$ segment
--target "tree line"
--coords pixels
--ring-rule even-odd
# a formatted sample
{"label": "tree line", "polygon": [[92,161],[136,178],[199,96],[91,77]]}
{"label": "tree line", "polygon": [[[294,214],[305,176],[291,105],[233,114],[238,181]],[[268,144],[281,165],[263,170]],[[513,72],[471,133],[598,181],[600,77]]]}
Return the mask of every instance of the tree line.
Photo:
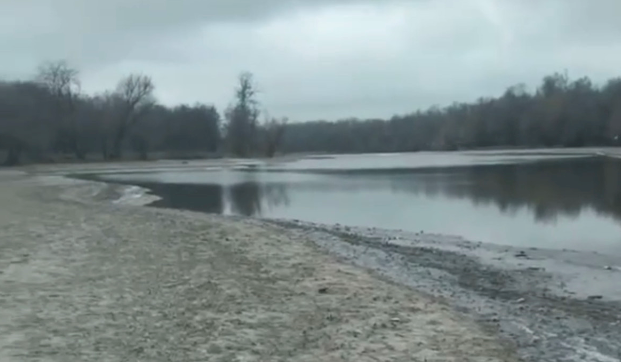
{"label": "tree line", "polygon": [[286,118],[272,118],[260,106],[252,73],[243,73],[239,76],[232,103],[220,114],[214,106],[202,103],[169,107],[159,104],[154,96],[155,85],[149,76],[137,73],[120,79],[115,89],[97,94],[85,94],[81,90],[78,70],[63,60],[42,64],[32,79],[21,81],[0,81],[0,158],[0,163],[13,166],[25,160],[33,162],[52,162],[61,159],[94,160],[115,160],[127,158],[188,158],[229,155],[241,157],[273,156],[277,153],[345,153],[410,152],[422,150],[452,150],[482,148],[539,147],[573,147],[618,145],[621,129],[621,78],[615,78],[597,86],[587,77],[571,80],[566,74],[556,73],[545,77],[533,93],[523,85],[510,86],[500,97],[479,99],[472,103],[457,103],[444,107],[437,106],[388,119],[344,119],[333,122],[319,121],[288,123]]}
{"label": "tree line", "polygon": [[223,118],[214,106],[201,103],[171,107],[158,104],[154,96],[155,86],[150,76],[137,73],[128,75],[120,79],[115,89],[92,95],[81,92],[79,71],[64,61],[54,61],[41,65],[32,79],[21,81],[0,81],[0,158],[0,163],[7,165],[16,165],[26,161],[33,162],[55,162],[61,160],[115,160],[131,158],[177,158],[214,157],[227,152],[242,157],[262,155],[273,156],[282,137],[286,119],[270,118],[257,101],[256,87],[251,73],[242,73],[239,77],[233,103],[227,108]]}
{"label": "tree line", "polygon": [[404,115],[398,115],[388,119],[346,119],[335,122],[319,121],[288,124],[281,149],[286,152],[338,153],[409,152],[424,150],[451,150],[485,148],[585,147],[618,145],[618,137],[621,133],[621,78],[615,78],[598,87],[587,77],[572,80],[565,74],[557,73],[545,77],[534,92],[529,92],[523,84],[509,87],[501,96],[493,98],[481,98],[472,103],[457,103],[444,107],[434,107]]}

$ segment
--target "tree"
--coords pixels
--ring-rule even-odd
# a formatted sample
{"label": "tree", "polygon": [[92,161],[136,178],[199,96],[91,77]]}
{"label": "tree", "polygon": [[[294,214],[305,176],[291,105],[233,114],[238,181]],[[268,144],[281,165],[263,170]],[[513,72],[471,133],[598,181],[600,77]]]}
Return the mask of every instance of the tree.
{"label": "tree", "polygon": [[[145,75],[133,74],[121,80],[114,91],[91,95],[81,93],[77,71],[64,61],[42,64],[34,81],[0,81],[0,164],[14,165],[26,161],[42,162],[55,161],[61,152],[62,157],[88,158],[101,153],[104,159],[112,157],[121,158],[123,151],[133,150],[145,158],[150,151],[169,157],[203,157],[219,150],[222,138],[232,154],[243,157],[255,155],[259,151],[270,157],[279,152],[357,153],[370,152],[410,152],[422,150],[453,150],[491,147],[594,146],[619,145],[621,138],[621,78],[615,78],[599,86],[587,78],[569,79],[568,75],[558,73],[545,77],[533,93],[521,85],[511,87],[497,97],[480,99],[470,103],[455,103],[444,107],[434,106],[385,119],[368,119],[348,118],[331,122],[322,120],[299,123],[287,123],[285,118],[272,118],[259,110],[256,87],[251,73],[242,73],[239,77],[234,100],[226,111],[224,125],[220,127],[220,115],[214,107],[203,104],[168,107],[154,102],[152,80]],[[258,122],[260,112],[266,115],[263,122]]]}
{"label": "tree", "polygon": [[196,104],[192,106],[182,105],[170,109],[165,117],[164,126],[165,131],[164,140],[169,150],[178,155],[188,157],[192,154],[201,153],[214,153],[218,150],[220,139],[219,131],[220,125],[220,116],[215,107],[202,104]]}
{"label": "tree", "polygon": [[225,129],[228,146],[233,154],[240,157],[248,157],[253,153],[256,147],[256,139],[258,120],[260,113],[256,96],[257,91],[252,74],[248,72],[243,72],[238,79],[238,85],[235,91],[235,103],[226,110],[225,115],[227,123]]}
{"label": "tree", "polygon": [[56,124],[56,137],[54,143],[54,150],[65,153],[72,152],[80,159],[84,159],[84,155],[78,142],[79,134],[79,129],[75,115],[75,104],[80,92],[80,87],[79,74],[78,70],[72,67],[64,60],[45,63],[39,66],[36,78],[36,82],[48,90],[54,100],[52,109],[50,110]]}
{"label": "tree", "polygon": [[27,153],[37,159],[48,147],[55,136],[56,126],[49,121],[49,109],[53,101],[48,91],[39,84],[32,82],[0,82],[0,148],[7,151],[4,163],[8,165],[14,165],[19,163],[23,154]]}
{"label": "tree", "polygon": [[86,159],[101,154],[102,158],[121,157],[122,151],[133,150],[144,158],[148,151],[157,151],[161,154],[183,157],[203,157],[218,150],[220,141],[220,115],[214,107],[201,104],[190,106],[168,107],[161,105],[153,105],[152,84],[147,76],[135,75],[125,78],[114,91],[90,95],[81,93],[76,72],[64,62],[55,62],[42,65],[33,81],[0,81],[0,165],[14,165],[25,162],[55,162],[60,155],[64,159],[73,157]]}
{"label": "tree", "polygon": [[277,150],[280,145],[285,132],[286,126],[288,122],[288,118],[272,118],[268,116],[265,122],[262,126],[264,141],[265,155],[270,158],[274,156]]}
{"label": "tree", "polygon": [[[91,128],[93,132],[93,144],[98,144],[103,159],[107,160],[114,157],[113,151],[111,150],[115,135],[117,134],[117,129],[121,121],[121,110],[123,105],[123,101],[118,93],[114,92],[106,92],[92,98],[90,102],[92,108],[91,123]],[[120,152],[116,156],[120,158]]]}
{"label": "tree", "polygon": [[131,129],[145,114],[155,102],[153,97],[154,85],[150,77],[140,74],[131,74],[120,81],[117,86],[115,94],[115,100],[119,107],[119,116],[115,123],[115,129],[113,137],[113,153],[111,157],[117,159],[122,157],[122,144]]}

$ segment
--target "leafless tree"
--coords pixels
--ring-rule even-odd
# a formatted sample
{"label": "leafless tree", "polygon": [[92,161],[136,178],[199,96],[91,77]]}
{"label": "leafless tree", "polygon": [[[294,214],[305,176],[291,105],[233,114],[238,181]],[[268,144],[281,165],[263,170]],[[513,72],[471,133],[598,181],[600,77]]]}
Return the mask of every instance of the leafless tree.
{"label": "leafless tree", "polygon": [[49,110],[53,102],[46,89],[33,82],[6,82],[0,81],[0,150],[7,150],[4,164],[11,165],[18,164],[23,153],[28,153],[35,158],[43,153],[46,146],[50,144],[55,134],[56,126],[49,123]]}
{"label": "leafless tree", "polygon": [[112,158],[121,158],[122,149],[122,145],[129,131],[148,110],[154,105],[155,101],[153,96],[154,86],[151,77],[141,74],[131,74],[120,81],[117,86],[115,94],[118,100],[120,111],[118,119],[115,123],[115,129],[113,137],[113,151]]}
{"label": "leafless tree", "polygon": [[252,74],[248,72],[243,72],[238,79],[238,85],[235,91],[235,103],[226,110],[225,115],[227,122],[225,130],[228,144],[232,152],[236,155],[242,157],[248,157],[255,150],[258,122],[260,112],[256,98],[257,90]]}
{"label": "leafless tree", "polygon": [[263,130],[265,151],[265,155],[270,158],[274,157],[275,154],[279,147],[285,132],[286,126],[288,122],[288,118],[274,118],[268,116],[262,126]]}
{"label": "leafless tree", "polygon": [[93,132],[96,137],[90,141],[95,142],[99,148],[103,159],[106,160],[111,157],[111,146],[112,136],[115,134],[117,125],[121,115],[120,113],[122,100],[117,93],[108,91],[90,98],[90,102],[92,106],[92,113],[90,121]]}
{"label": "leafless tree", "polygon": [[45,63],[39,66],[35,80],[40,85],[47,89],[54,100],[51,113],[54,118],[56,129],[55,150],[63,152],[73,152],[80,160],[84,155],[78,143],[79,135],[79,126],[75,117],[76,101],[80,94],[80,87],[79,73],[77,69],[71,66],[64,60],[60,60]]}
{"label": "leafless tree", "polygon": [[79,74],[78,70],[72,67],[64,60],[47,62],[39,66],[37,73],[36,79],[38,83],[44,86],[54,95],[63,99],[73,99],[80,91],[80,87]]}

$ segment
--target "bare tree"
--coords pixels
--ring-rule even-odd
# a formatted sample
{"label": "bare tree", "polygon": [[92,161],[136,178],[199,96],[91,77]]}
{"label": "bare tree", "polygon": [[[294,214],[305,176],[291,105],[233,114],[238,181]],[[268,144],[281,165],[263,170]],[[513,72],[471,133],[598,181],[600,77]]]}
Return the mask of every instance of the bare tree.
{"label": "bare tree", "polygon": [[225,129],[228,144],[232,152],[236,155],[242,157],[246,157],[250,155],[256,147],[256,140],[258,120],[260,113],[256,98],[257,90],[252,74],[248,72],[243,72],[238,79],[238,85],[235,91],[236,102],[226,110],[225,115],[227,121],[226,130]]}
{"label": "bare tree", "polygon": [[64,60],[47,62],[39,66],[36,79],[38,83],[44,86],[54,95],[60,98],[67,99],[71,99],[79,93],[80,89],[79,73],[78,70],[72,67]]}
{"label": "bare tree", "polygon": [[93,113],[90,120],[93,132],[96,136],[93,141],[97,144],[103,159],[106,160],[111,157],[111,145],[112,137],[116,131],[116,127],[120,118],[120,113],[122,101],[118,94],[109,91],[97,95],[91,98]]}
{"label": "bare tree", "polygon": [[262,131],[264,138],[265,155],[270,158],[274,157],[275,154],[279,147],[285,132],[286,126],[288,122],[288,118],[274,118],[269,116],[265,118],[265,122],[262,126]]}
{"label": "bare tree", "polygon": [[118,97],[120,109],[119,117],[115,125],[115,129],[113,137],[113,151],[112,158],[121,158],[122,154],[122,145],[130,130],[147,111],[152,107],[155,102],[153,97],[154,85],[150,77],[142,74],[131,74],[120,81],[117,86],[115,96]]}
{"label": "bare tree", "polygon": [[78,143],[78,139],[79,127],[75,116],[76,102],[80,94],[80,88],[79,73],[77,69],[71,66],[64,59],[59,61],[47,62],[39,66],[36,77],[36,82],[48,90],[54,100],[52,114],[56,125],[56,135],[54,145],[55,150],[62,152],[73,152],[78,158],[82,159],[84,155]]}

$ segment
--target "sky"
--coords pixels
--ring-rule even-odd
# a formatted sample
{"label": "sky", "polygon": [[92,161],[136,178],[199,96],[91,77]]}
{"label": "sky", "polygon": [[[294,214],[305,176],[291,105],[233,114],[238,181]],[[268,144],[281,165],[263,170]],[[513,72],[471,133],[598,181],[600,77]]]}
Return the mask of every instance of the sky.
{"label": "sky", "polygon": [[158,101],[167,105],[201,102],[214,105],[221,110],[231,102],[238,75],[244,71],[252,72],[258,88],[261,105],[270,115],[298,121],[352,117],[366,118],[387,117],[433,106],[475,100],[480,97],[500,95],[509,85],[524,83],[533,91],[544,75],[566,71],[572,79],[587,75],[597,82],[621,75],[621,0],[224,0],[0,0],[0,77],[7,79],[32,78],[41,62],[64,59],[79,69],[83,91],[93,93],[113,89],[118,80],[131,73],[142,73],[153,77]]}

